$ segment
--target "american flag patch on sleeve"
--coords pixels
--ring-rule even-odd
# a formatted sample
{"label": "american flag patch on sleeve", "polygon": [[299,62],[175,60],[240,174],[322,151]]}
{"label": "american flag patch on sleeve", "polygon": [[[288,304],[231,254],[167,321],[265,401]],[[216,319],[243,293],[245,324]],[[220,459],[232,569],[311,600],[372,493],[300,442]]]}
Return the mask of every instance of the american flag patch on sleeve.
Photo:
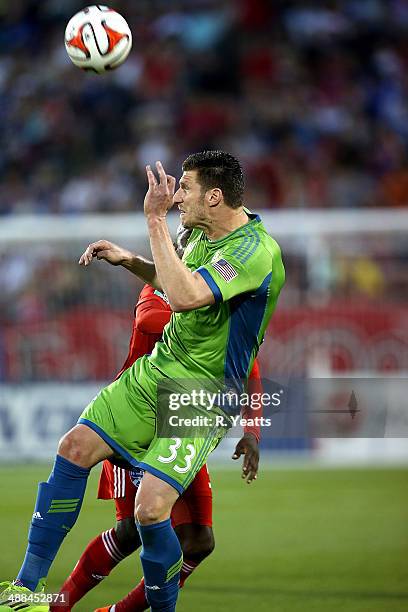
{"label": "american flag patch on sleeve", "polygon": [[221,259],[216,262],[212,263],[212,265],[223,278],[227,282],[232,281],[238,274],[234,267],[224,259]]}

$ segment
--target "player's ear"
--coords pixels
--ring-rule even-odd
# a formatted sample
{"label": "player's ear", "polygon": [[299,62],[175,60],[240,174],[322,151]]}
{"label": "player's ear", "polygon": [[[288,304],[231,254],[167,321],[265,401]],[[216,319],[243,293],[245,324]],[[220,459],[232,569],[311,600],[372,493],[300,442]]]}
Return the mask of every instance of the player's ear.
{"label": "player's ear", "polygon": [[222,190],[218,188],[211,188],[213,189],[209,189],[206,193],[206,198],[208,203],[210,207],[214,207],[219,205],[221,202],[223,198]]}

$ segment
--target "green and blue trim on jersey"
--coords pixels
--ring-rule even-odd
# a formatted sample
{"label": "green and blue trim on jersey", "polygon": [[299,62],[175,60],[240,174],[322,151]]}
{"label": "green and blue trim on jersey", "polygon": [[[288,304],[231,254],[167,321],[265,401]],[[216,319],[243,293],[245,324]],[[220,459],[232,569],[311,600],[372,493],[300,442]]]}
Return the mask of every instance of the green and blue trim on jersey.
{"label": "green and blue trim on jersey", "polygon": [[[265,279],[263,283],[256,293],[256,297],[248,300],[245,296],[239,295],[231,299],[230,308],[230,324],[228,337],[224,372],[226,380],[234,383],[234,387],[241,391],[244,383],[249,374],[249,369],[254,356],[254,349],[258,353],[259,345],[259,336],[266,309],[268,298],[268,289],[272,273],[270,273]],[[246,328],[242,325],[244,320],[251,320],[251,329]]]}
{"label": "green and blue trim on jersey", "polygon": [[248,228],[244,226],[242,230],[244,237],[243,241],[239,247],[231,253],[231,257],[235,258],[242,263],[246,263],[246,262],[253,254],[258,246],[260,242],[260,235],[254,227],[248,227]]}
{"label": "green and blue trim on jersey", "polygon": [[206,268],[201,267],[196,270],[204,279],[213,293],[216,303],[222,302],[222,295],[220,290],[217,284],[211,275]]}

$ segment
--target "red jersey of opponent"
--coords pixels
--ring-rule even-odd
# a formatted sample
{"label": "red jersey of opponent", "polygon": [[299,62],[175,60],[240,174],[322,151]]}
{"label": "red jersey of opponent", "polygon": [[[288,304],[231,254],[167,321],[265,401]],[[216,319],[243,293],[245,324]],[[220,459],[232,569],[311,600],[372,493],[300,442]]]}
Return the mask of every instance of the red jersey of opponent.
{"label": "red jersey of opponent", "polygon": [[116,378],[120,377],[122,373],[132,365],[141,356],[151,353],[157,341],[161,338],[164,326],[169,322],[172,313],[166,297],[163,293],[146,284],[141,291],[139,298],[134,310],[134,316],[132,334],[129,345],[129,351],[126,360]]}

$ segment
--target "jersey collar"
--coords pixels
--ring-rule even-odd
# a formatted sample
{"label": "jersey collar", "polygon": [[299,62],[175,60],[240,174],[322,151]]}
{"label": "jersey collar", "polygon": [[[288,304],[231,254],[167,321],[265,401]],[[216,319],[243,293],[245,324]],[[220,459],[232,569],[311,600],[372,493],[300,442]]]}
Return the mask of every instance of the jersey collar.
{"label": "jersey collar", "polygon": [[240,231],[256,222],[256,223],[261,222],[261,217],[257,214],[252,212],[244,206],[244,210],[247,214],[249,218],[249,222],[242,226],[237,228],[228,234],[218,239],[214,240],[209,240],[203,231],[203,235],[209,244],[214,245],[218,244],[229,238]]}

